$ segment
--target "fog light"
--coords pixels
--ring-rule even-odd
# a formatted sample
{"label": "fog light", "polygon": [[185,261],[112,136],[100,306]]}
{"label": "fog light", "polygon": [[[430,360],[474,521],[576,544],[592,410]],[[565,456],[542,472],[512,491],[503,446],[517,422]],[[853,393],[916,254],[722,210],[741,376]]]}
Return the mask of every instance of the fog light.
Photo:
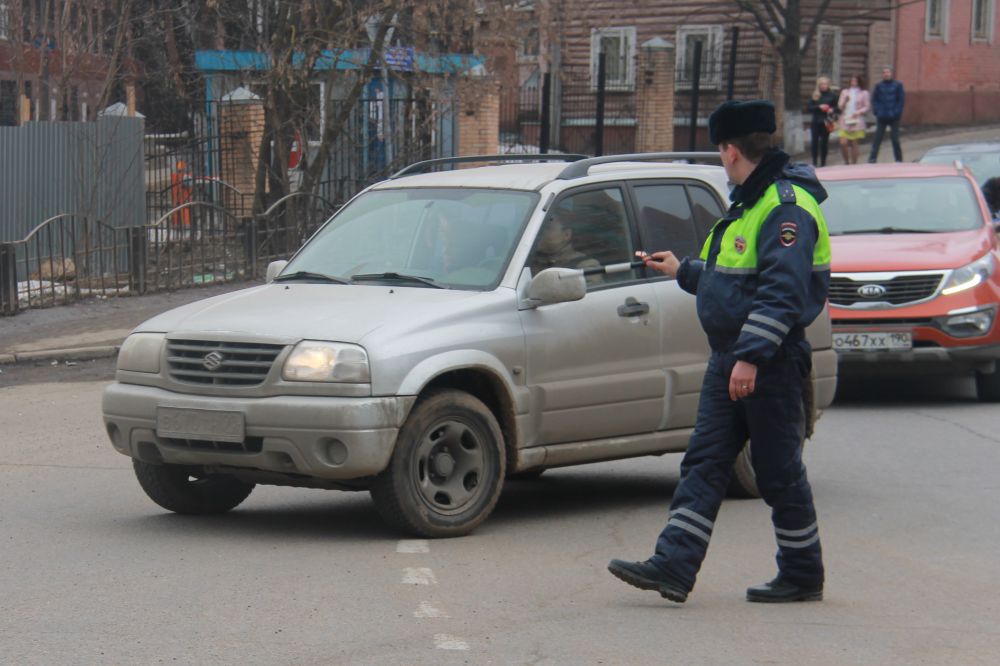
{"label": "fog light", "polygon": [[993,316],[993,310],[985,310],[976,312],[958,315],[950,317],[945,321],[944,326],[946,332],[955,337],[972,337],[985,335],[989,331],[992,324]]}

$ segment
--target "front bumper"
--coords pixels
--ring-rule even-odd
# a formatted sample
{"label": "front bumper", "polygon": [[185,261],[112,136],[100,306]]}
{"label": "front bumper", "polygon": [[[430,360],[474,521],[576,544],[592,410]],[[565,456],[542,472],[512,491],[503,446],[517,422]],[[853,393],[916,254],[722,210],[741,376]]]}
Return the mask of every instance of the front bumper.
{"label": "front bumper", "polygon": [[956,372],[969,371],[992,372],[1000,355],[1000,344],[956,347],[941,347],[937,346],[919,347],[904,351],[881,350],[875,351],[837,351],[840,368],[858,371],[890,365],[895,369],[910,368],[918,372]]}
{"label": "front bumper", "polygon": [[[381,472],[389,462],[399,430],[415,400],[414,396],[353,398],[345,397],[277,396],[257,398],[186,395],[147,386],[113,383],[104,390],[102,405],[105,427],[115,449],[125,455],[151,463],[233,467],[307,476],[331,480],[347,480],[370,476]],[[160,437],[157,433],[157,408],[189,409],[243,414],[245,437],[243,442],[218,442]]]}

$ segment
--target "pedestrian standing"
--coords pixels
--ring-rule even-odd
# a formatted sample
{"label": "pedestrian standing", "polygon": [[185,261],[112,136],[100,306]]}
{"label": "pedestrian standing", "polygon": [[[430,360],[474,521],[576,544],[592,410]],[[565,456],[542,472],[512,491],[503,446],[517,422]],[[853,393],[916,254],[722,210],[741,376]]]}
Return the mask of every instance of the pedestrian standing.
{"label": "pedestrian standing", "polygon": [[803,391],[811,369],[811,352],[804,330],[821,312],[826,301],[830,275],[830,243],[820,204],[827,196],[810,165],[789,165],[789,155],[770,146],[776,124],[773,104],[767,101],[724,102],[709,118],[710,140],[717,145],[727,176],[736,185],[731,193],[732,206],[713,229],[698,258],[678,259],[670,250],[642,256],[647,266],[676,279],[681,288],[697,296],[697,312],[712,351],[704,378],[695,428],[681,466],[681,478],[673,497],[667,524],[658,538],[653,556],[644,562],[610,561],[611,574],[640,589],[659,591],[662,597],[683,603],[695,584],[736,459],[747,440],[753,441],[752,462],[761,496],[771,508],[777,544],[777,578],[747,590],[748,601],[783,602],[822,599],[824,572],[813,496],[800,455],[805,426]]}
{"label": "pedestrian standing", "polygon": [[829,136],[833,129],[836,116],[838,96],[831,88],[831,82],[828,77],[822,76],[817,79],[816,86],[807,105],[807,111],[812,114],[810,129],[812,162],[814,166],[825,166],[828,153],[828,144]]}
{"label": "pedestrian standing", "polygon": [[842,90],[838,102],[838,108],[840,113],[839,137],[842,156],[845,164],[857,164],[859,155],[859,141],[864,138],[867,128],[865,117],[870,109],[870,96],[864,85],[863,76],[857,75],[850,78],[848,87]]}
{"label": "pedestrian standing", "polygon": [[889,127],[895,162],[902,162],[903,158],[899,137],[899,123],[903,111],[905,94],[902,83],[894,78],[892,68],[887,66],[882,70],[882,80],[875,87],[871,96],[873,109],[876,120],[876,129],[869,157],[869,163],[877,162],[881,142],[887,126]]}

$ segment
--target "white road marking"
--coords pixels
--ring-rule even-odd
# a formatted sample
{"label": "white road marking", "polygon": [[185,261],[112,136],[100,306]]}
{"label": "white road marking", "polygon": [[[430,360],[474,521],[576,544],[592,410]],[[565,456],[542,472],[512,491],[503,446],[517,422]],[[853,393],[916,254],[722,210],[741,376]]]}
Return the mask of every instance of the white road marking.
{"label": "white road marking", "polygon": [[427,585],[437,584],[436,578],[433,572],[430,568],[405,568],[402,583],[404,584]]}
{"label": "white road marking", "polygon": [[461,638],[445,634],[435,634],[434,637],[435,647],[439,649],[448,650],[468,650],[469,646],[467,642]]}
{"label": "white road marking", "polygon": [[413,612],[414,617],[421,618],[449,618],[450,616],[443,610],[437,607],[432,603],[428,601],[421,601],[417,609]]}
{"label": "white road marking", "polygon": [[429,544],[427,540],[402,540],[398,542],[396,549],[397,553],[405,553],[410,554],[425,553],[429,553]]}

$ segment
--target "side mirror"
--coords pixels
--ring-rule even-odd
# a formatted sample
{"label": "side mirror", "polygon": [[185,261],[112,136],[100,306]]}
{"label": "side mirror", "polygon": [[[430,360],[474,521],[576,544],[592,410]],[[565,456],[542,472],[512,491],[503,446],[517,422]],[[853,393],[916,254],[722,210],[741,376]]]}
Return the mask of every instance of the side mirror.
{"label": "side mirror", "polygon": [[528,286],[527,295],[533,305],[543,305],[581,300],[586,294],[587,287],[584,273],[580,270],[565,268],[549,268],[538,273]]}
{"label": "side mirror", "polygon": [[266,272],[266,282],[268,283],[272,282],[277,275],[283,270],[288,263],[286,260],[276,260],[278,261],[273,261],[268,264]]}

